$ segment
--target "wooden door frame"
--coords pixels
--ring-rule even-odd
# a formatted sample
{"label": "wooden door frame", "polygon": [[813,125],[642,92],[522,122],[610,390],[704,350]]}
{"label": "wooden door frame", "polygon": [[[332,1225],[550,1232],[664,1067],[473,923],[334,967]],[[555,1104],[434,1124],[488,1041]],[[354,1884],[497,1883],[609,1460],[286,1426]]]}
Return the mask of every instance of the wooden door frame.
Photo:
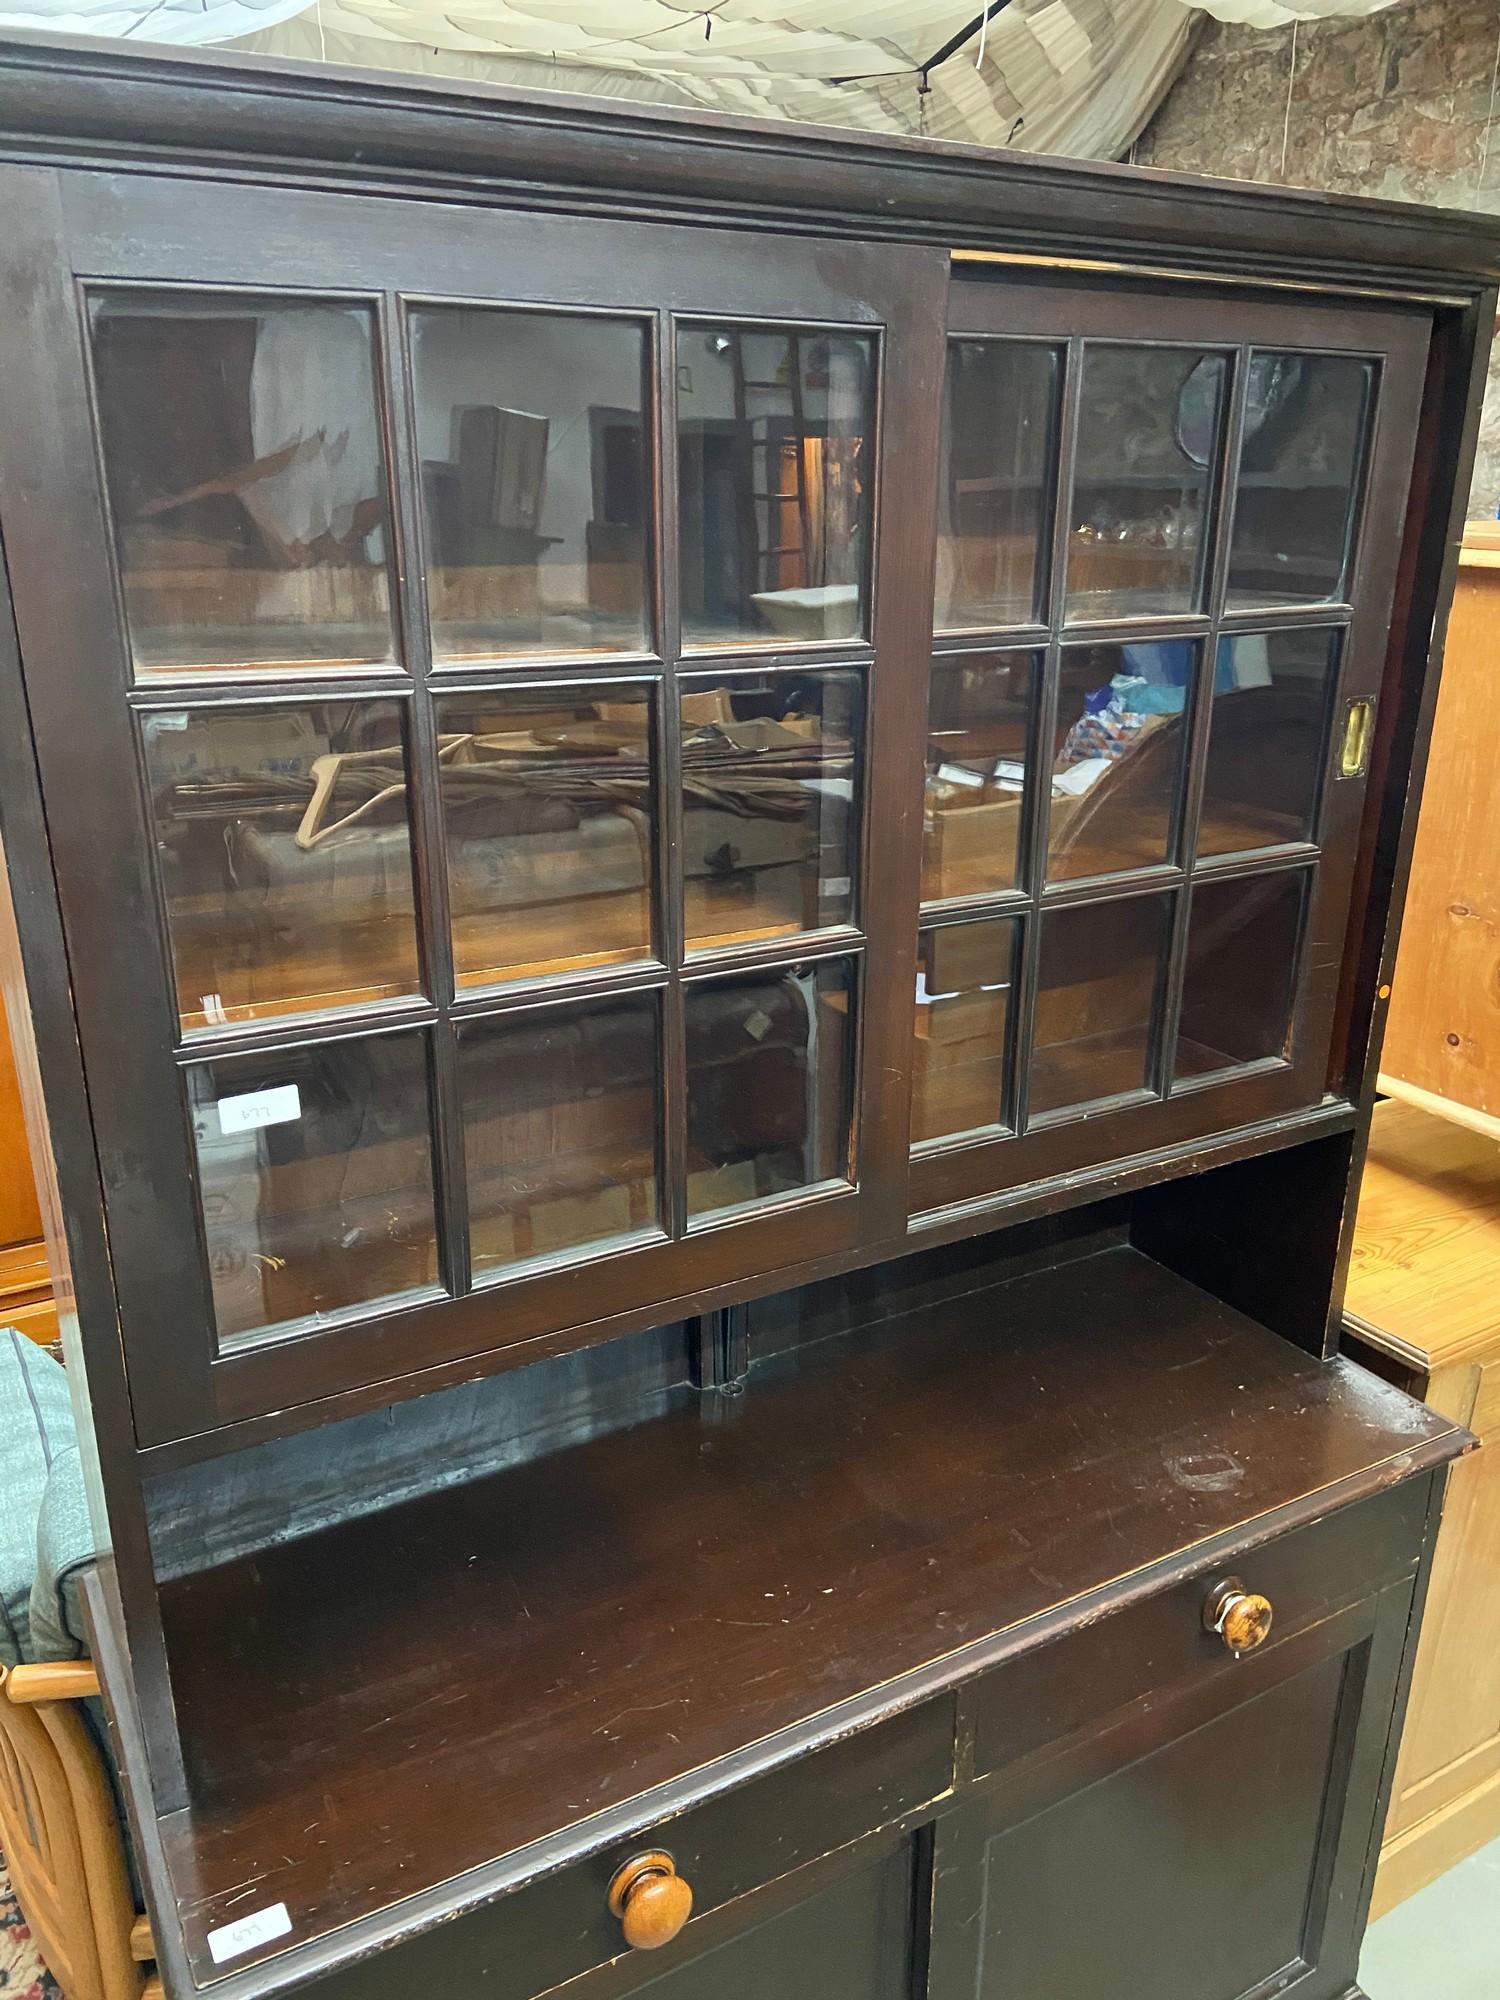
{"label": "wooden door frame", "polygon": [[[52,237],[32,314],[6,341],[7,379],[18,386],[3,464],[48,484],[46,516],[18,508],[11,583],[74,978],[80,1040],[100,1142],[113,1259],[139,1443],[154,1446],[498,1349],[516,1362],[590,1342],[623,1309],[658,1318],[662,1299],[700,1296],[750,1275],[767,1288],[802,1264],[872,1248],[904,1226],[915,859],[903,809],[920,749],[945,264],[939,251],[731,236],[710,230],[507,215],[241,186],[194,190],[167,179],[74,176],[59,214],[55,188],[23,171],[10,201],[35,240]],[[436,1046],[438,1200],[452,1240],[463,1233],[462,1156],[448,1019],[444,872],[435,801],[429,688],[476,685],[476,668],[431,662],[409,470],[416,463],[400,324],[406,300],[603,310],[640,318],[653,328],[655,598],[662,615],[640,669],[664,677],[669,700],[676,670],[852,664],[865,675],[868,738],[861,931],[769,945],[755,964],[854,951],[860,975],[853,1184],[781,1197],[667,1241],[519,1272],[505,1282],[353,1312],[336,1324],[212,1348],[212,1298],[195,1208],[196,1165],[185,1108],[169,1081],[189,1060],[250,1045],[273,1051],[278,1029],[180,1041],[133,714],[154,704],[392,694],[412,703],[418,895],[439,980],[430,1000],[320,1020],[323,1032],[423,1028]],[[379,331],[407,673],[398,668],[344,681],[245,675],[133,684],[96,450],[82,312],[87,288],[186,286],[188,299],[225,292],[366,299]],[[869,328],[881,341],[871,629],[868,640],[683,649],[675,622],[674,324],[714,319]],[[666,1126],[669,1135],[685,1121],[681,1005],[667,1007]],[[59,620],[45,548],[66,542],[78,585]],[[533,675],[530,663],[495,668],[496,685]],[[720,969],[708,953],[687,967],[694,977]],[[559,667],[591,679],[627,668]],[[676,795],[669,761],[661,789]]]}
{"label": "wooden door frame", "polygon": [[[913,1154],[911,1196],[915,1216],[1016,1191],[1099,1160],[1192,1141],[1234,1126],[1291,1115],[1316,1105],[1337,1088],[1336,1012],[1345,946],[1364,920],[1352,894],[1367,780],[1337,778],[1335,718],[1356,698],[1380,703],[1398,668],[1386,659],[1391,607],[1431,329],[1430,316],[1341,302],[1334,306],[1167,286],[1133,287],[1118,279],[1027,285],[1008,275],[956,279],[950,293],[949,338],[1017,338],[1068,346],[1052,530],[1044,551],[1047,624],[937,635],[935,658],[974,648],[1046,646],[1053,661],[1064,643],[1174,636],[1200,645],[1196,697],[1188,704],[1189,794],[1180,804],[1190,831],[1207,745],[1213,666],[1220,634],[1325,628],[1343,631],[1330,701],[1319,815],[1312,842],[1217,863],[1201,879],[1235,880],[1307,866],[1315,882],[1304,913],[1292,1010],[1292,1061],[1247,1065],[1169,1095],[1171,1051],[1154,1046],[1147,1068],[1161,1071],[1161,1089],[1129,1104],[1058,1117],[1024,1133],[974,1133],[925,1144]],[[1214,490],[1202,613],[1065,624],[1063,600],[1073,448],[1079,425],[1079,379],[1085,340],[1223,351],[1231,360],[1226,435]],[[1231,610],[1225,604],[1246,360],[1253,345],[1370,358],[1381,372],[1357,498],[1362,504],[1346,603]],[[1030,881],[1022,892],[973,900],[973,917],[1021,915],[1025,939],[1012,1046],[1022,1060],[1034,995],[1040,912],[1130,892],[1128,874],[1042,891],[1043,786],[1033,780],[1024,805]],[[1139,892],[1165,891],[1174,898],[1174,927],[1167,953],[1168,996],[1152,1010],[1162,1039],[1176,1020],[1170,993],[1183,974],[1192,872],[1179,863],[1140,873]]]}

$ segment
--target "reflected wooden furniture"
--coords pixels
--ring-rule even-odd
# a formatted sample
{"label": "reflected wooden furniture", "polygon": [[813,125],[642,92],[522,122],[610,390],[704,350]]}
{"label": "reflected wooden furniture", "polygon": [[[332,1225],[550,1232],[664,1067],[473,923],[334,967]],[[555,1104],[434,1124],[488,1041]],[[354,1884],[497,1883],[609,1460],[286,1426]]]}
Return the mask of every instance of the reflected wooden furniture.
{"label": "reflected wooden furniture", "polygon": [[16,1894],[44,1962],[68,2000],[162,2000],[149,1921],[136,1910],[115,1799],[99,1748],[82,1716],[80,1703],[99,1694],[98,1676],[90,1661],[0,1667],[0,1842]]}
{"label": "reflected wooden furniture", "polygon": [[1381,1087],[1389,1093],[1500,1139],[1500,867],[1500,783],[1500,522],[1470,522],[1465,530],[1408,885],[1402,934],[1381,1060]]}
{"label": "reflected wooden furniture", "polygon": [[1346,1301],[1349,1331],[1411,1392],[1475,1432],[1484,1448],[1452,1475],[1375,1893],[1376,1915],[1393,1906],[1500,1833],[1500,1285],[1500,1142],[1408,1104],[1387,1102],[1377,1106],[1362,1185]]}
{"label": "reflected wooden furniture", "polygon": [[[1368,1122],[1385,935],[1500,259],[1497,222],[815,132],[390,79],[9,39],[0,48],[0,533],[0,820],[51,1140],[43,1209],[68,1215],[69,1365],[101,1467],[88,1615],[167,1995],[623,2000],[1350,1999],[1446,1472],[1471,1435],[1335,1351],[1351,1174]],[[923,744],[942,660],[1027,653],[994,702],[954,698],[1019,776],[1015,866],[969,895],[922,901]],[[510,810],[455,786],[444,746],[589,683],[588,781],[608,837],[551,877],[516,854]],[[1028,493],[985,514],[1034,531],[961,633],[933,628],[946,369],[988,342],[1031,401],[974,405],[976,460]],[[486,536],[517,527],[505,412],[520,417],[536,524],[463,578],[465,628],[445,634],[421,468],[456,464],[447,417],[501,412],[466,518]],[[606,559],[647,607],[641,650],[578,598]],[[250,578],[245,589],[142,590],[170,535],[190,577]],[[1066,822],[1052,795],[1084,792],[1133,733],[1142,753]],[[590,916],[583,891],[639,895],[636,938]],[[421,366],[422,324],[459,299],[439,371]],[[1050,834],[1085,847],[1096,873],[1048,877]],[[597,447],[634,396],[641,416],[612,472]],[[573,829],[561,764],[537,852]],[[170,945],[174,900],[195,938],[183,992]],[[632,686],[632,768],[605,767]],[[346,792],[323,826],[311,805],[337,762]],[[1366,757],[1342,721],[1378,703]],[[610,554],[591,528],[641,521]],[[183,809],[152,815],[156,771]]]}
{"label": "reflected wooden furniture", "polygon": [[12,1046],[4,1014],[0,1010],[0,1325],[12,1325],[44,1346],[58,1340],[58,1323],[32,1163],[23,1117]]}

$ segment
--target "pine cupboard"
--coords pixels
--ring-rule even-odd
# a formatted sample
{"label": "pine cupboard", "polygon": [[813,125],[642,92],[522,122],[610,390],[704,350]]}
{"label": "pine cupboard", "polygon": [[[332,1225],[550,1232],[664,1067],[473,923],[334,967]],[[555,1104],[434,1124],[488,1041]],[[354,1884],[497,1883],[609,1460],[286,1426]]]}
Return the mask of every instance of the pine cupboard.
{"label": "pine cupboard", "polygon": [[20,40],[0,50],[6,318],[0,325],[0,514],[8,581],[0,799],[17,949],[48,1117],[40,1151],[66,1220],[68,1362],[91,1411],[100,1538],[90,1612],[168,1993],[547,1992],[1037,1996],[1350,1995],[1447,1464],[1473,1440],[1335,1353],[1350,1183],[1364,1146],[1409,782],[1419,768],[1496,269],[1489,221],[1106,169],[344,74]]}

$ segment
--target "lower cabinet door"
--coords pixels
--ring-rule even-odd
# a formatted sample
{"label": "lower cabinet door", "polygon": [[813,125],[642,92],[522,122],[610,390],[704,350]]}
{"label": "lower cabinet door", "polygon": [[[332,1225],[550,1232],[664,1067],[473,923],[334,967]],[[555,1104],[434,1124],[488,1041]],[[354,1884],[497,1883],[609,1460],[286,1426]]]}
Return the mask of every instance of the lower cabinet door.
{"label": "lower cabinet door", "polygon": [[1341,2000],[1354,1986],[1412,1593],[1408,1583],[1384,1590],[1279,1644],[1138,1698],[1071,1742],[1026,1756],[937,1827],[929,2000],[1262,2000],[1293,1993],[1301,2000]]}
{"label": "lower cabinet door", "polygon": [[636,1953],[556,1991],[583,2000],[615,2000],[615,1996],[640,1993],[652,2000],[912,2000],[915,1941],[913,1931],[915,1854],[912,1840],[906,1839],[830,1877],[828,1864],[801,1872],[725,1907],[702,1925],[692,1925],[675,1944],[658,1953]]}

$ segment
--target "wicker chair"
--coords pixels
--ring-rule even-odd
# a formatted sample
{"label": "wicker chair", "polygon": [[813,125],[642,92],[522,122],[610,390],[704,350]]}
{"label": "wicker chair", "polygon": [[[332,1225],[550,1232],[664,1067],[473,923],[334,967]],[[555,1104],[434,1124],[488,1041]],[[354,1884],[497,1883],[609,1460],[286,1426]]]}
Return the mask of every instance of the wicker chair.
{"label": "wicker chair", "polygon": [[0,1838],[18,1902],[43,1959],[68,2000],[160,2000],[149,1920],[135,1909],[124,1839],[107,1770],[80,1704],[98,1693],[97,1674],[88,1660],[0,1667]]}
{"label": "wicker chair", "polygon": [[149,1927],[134,1903],[130,1858],[106,1751],[95,1723],[98,1676],[88,1657],[80,1584],[95,1550],[65,1372],[51,1356],[10,1328],[0,1327],[0,1840],[18,1904],[49,1970],[69,2000],[140,2000],[149,1989],[159,1992]]}

